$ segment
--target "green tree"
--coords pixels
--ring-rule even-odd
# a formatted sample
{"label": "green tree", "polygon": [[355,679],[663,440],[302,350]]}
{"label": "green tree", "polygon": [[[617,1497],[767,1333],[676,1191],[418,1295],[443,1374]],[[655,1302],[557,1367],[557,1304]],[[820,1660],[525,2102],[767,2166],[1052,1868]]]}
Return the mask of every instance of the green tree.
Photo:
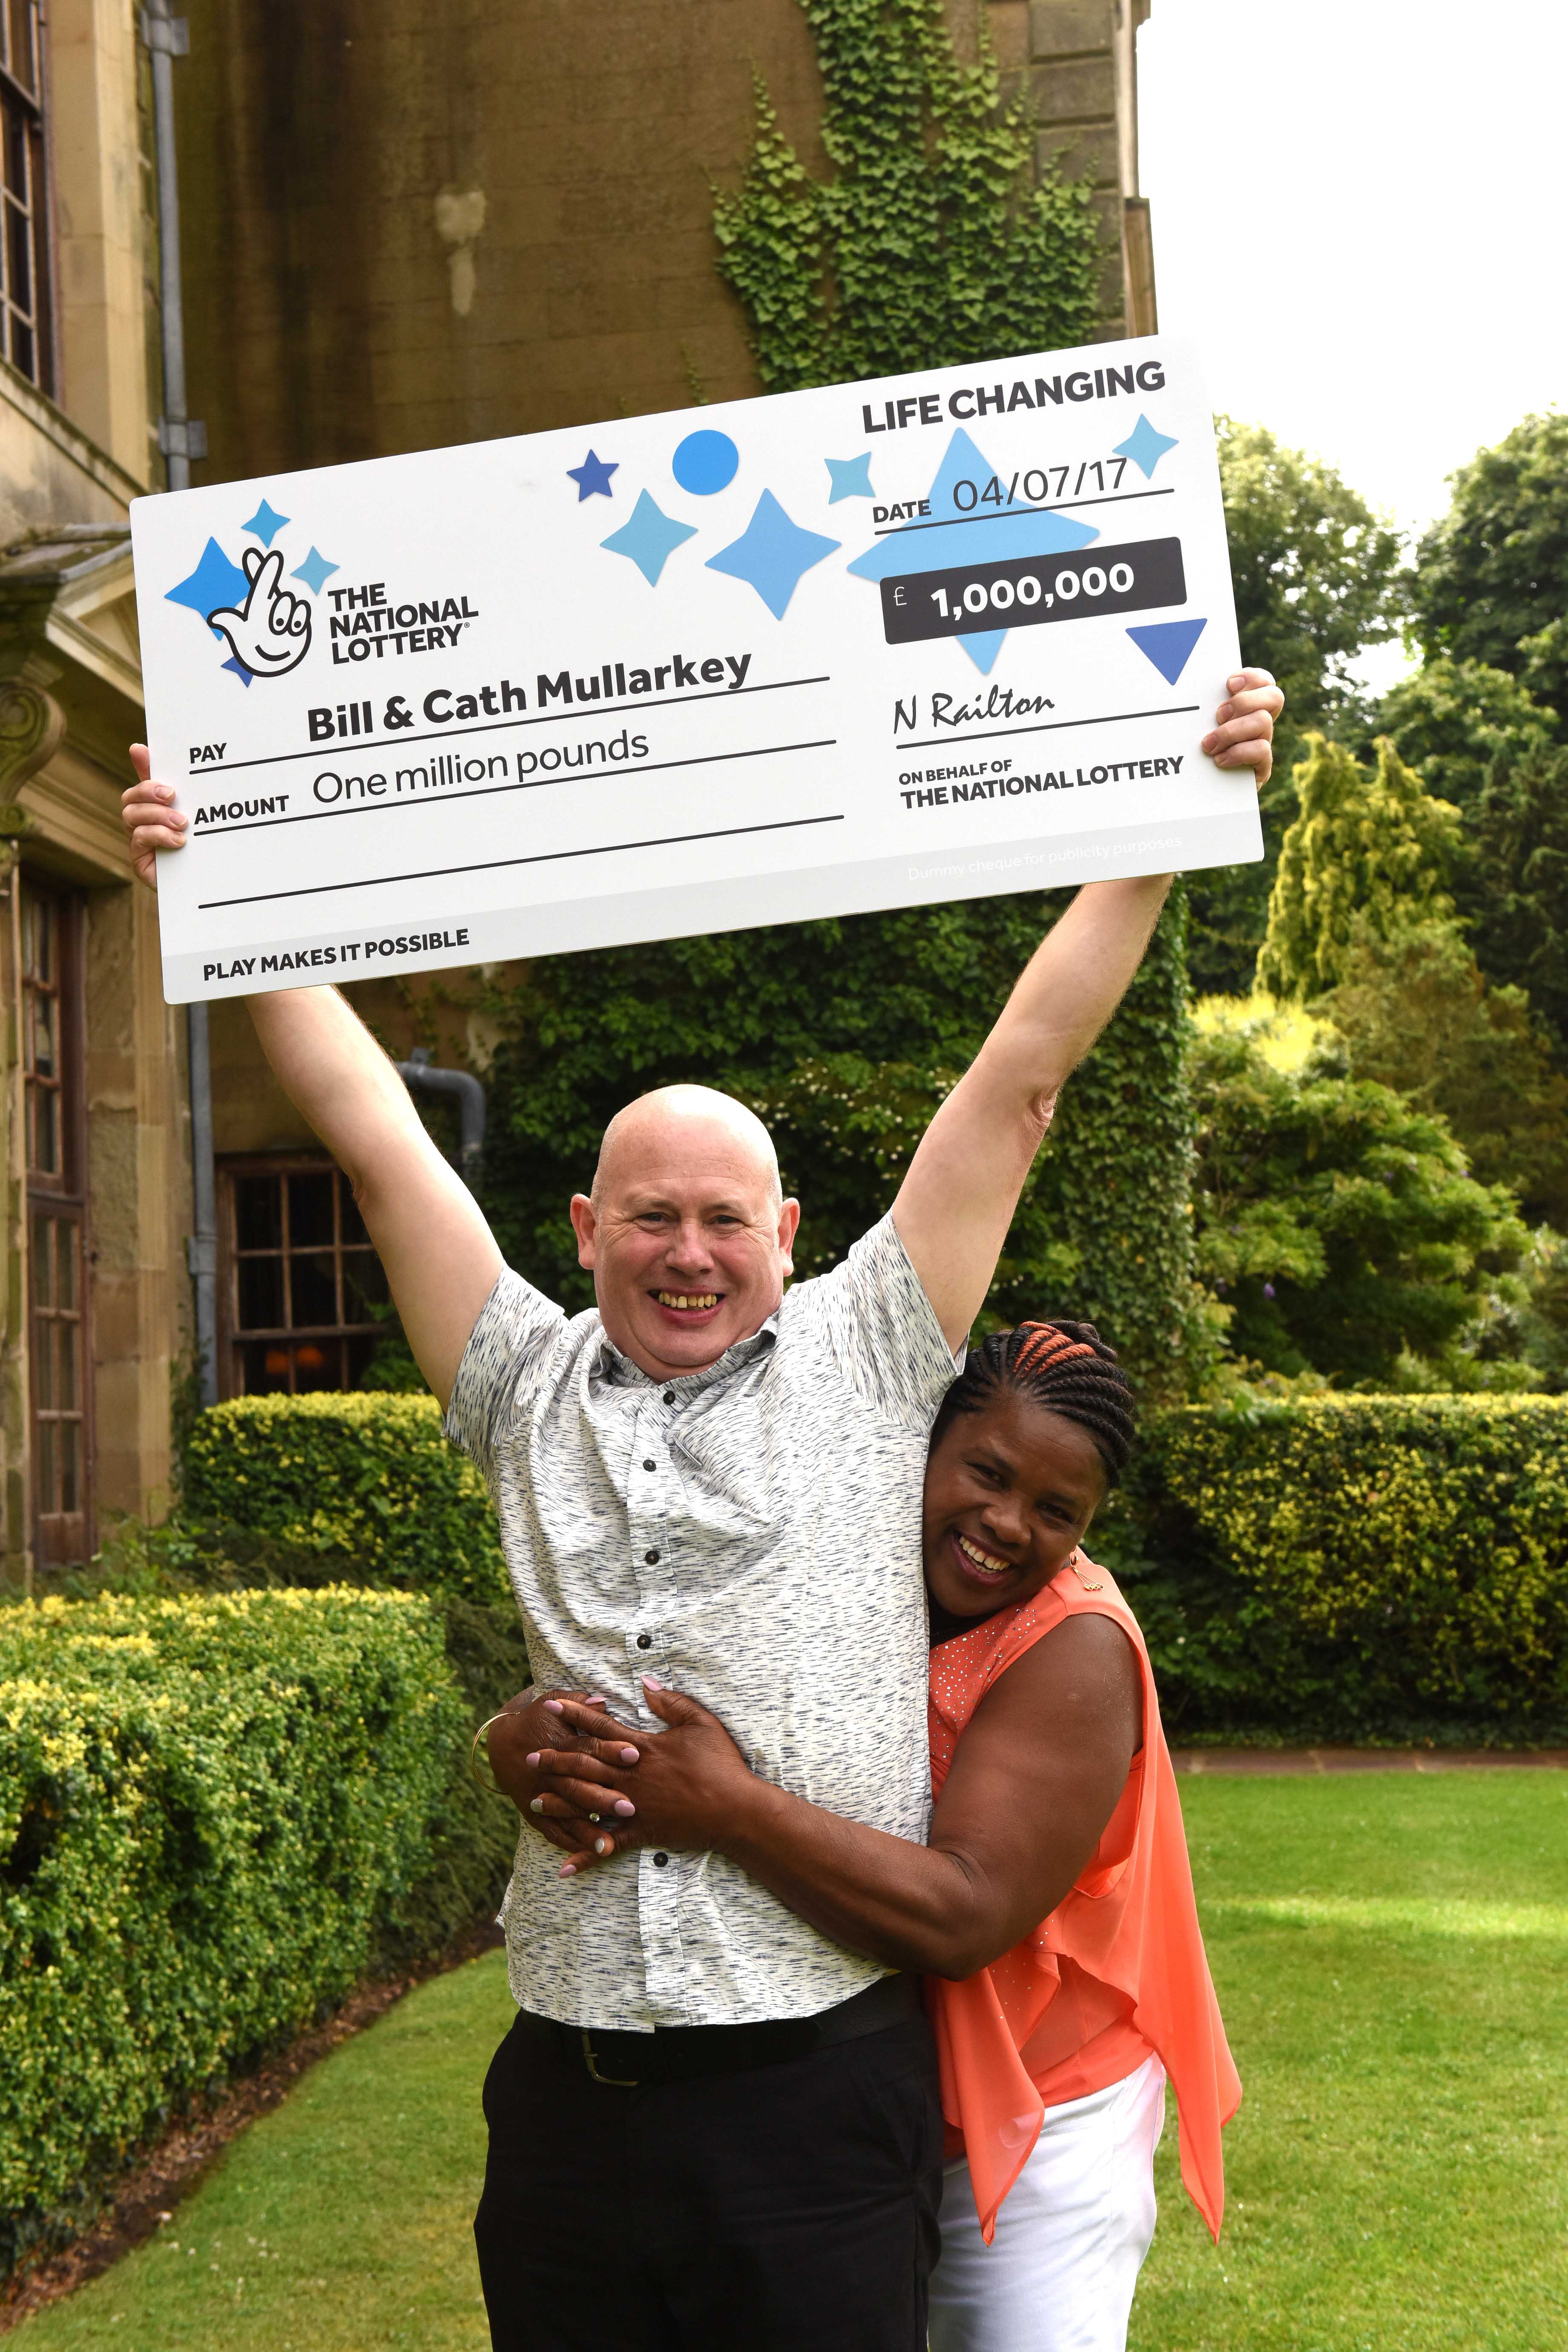
{"label": "green tree", "polygon": [[1331,732],[1356,706],[1356,691],[1347,674],[1349,665],[1364,647],[1395,637],[1404,614],[1398,538],[1332,467],[1301,451],[1284,447],[1268,429],[1219,415],[1215,425],[1240,642],[1244,661],[1268,667],[1286,692],[1288,727],[1299,738],[1310,730]]}
{"label": "green tree", "polygon": [[1397,538],[1331,467],[1279,443],[1266,428],[1219,416],[1215,421],[1242,659],[1272,671],[1286,693],[1286,708],[1277,732],[1275,774],[1261,798],[1268,852],[1263,864],[1197,875],[1192,879],[1192,971],[1198,993],[1246,992],[1263,937],[1279,841],[1298,813],[1291,774],[1309,730],[1360,732],[1359,706],[1347,667],[1362,649],[1396,635],[1404,607]]}
{"label": "green tree", "polygon": [[1488,772],[1499,759],[1510,761],[1552,749],[1556,738],[1556,713],[1536,701],[1513,674],[1476,661],[1457,662],[1441,655],[1392,688],[1378,708],[1372,736],[1386,735],[1432,794],[1458,807],[1468,821],[1475,815]]}
{"label": "green tree", "polygon": [[1510,1187],[1531,1216],[1568,1224],[1568,1078],[1554,1070],[1522,989],[1489,986],[1457,923],[1435,919],[1402,927],[1382,939],[1358,917],[1342,966],[1342,981],[1318,1005],[1347,1041],[1353,1074],[1390,1087],[1417,1109],[1444,1117],[1479,1181]]}
{"label": "green tree", "polygon": [[1493,981],[1524,987],[1562,1064],[1568,1066],[1568,750],[1556,749],[1497,761],[1487,781],[1467,841],[1467,855],[1457,875],[1456,896],[1481,967]]}
{"label": "green tree", "polygon": [[1482,450],[1455,475],[1451,508],[1421,541],[1411,582],[1415,629],[1429,658],[1444,654],[1458,662],[1478,662],[1518,676],[1534,696],[1562,716],[1568,713],[1568,635],[1563,618],[1568,604],[1568,415],[1527,415],[1495,448]]}
{"label": "green tree", "polygon": [[1476,1182],[1443,1118],[1319,1056],[1294,1073],[1274,1068],[1243,1031],[1219,1026],[1199,1035],[1193,1060],[1198,1160],[1196,1207],[1198,1275],[1233,1314],[1228,1337],[1237,1354],[1269,1371],[1293,1377],[1314,1372],[1351,1385],[1388,1386],[1435,1362],[1445,1365],[1483,1318],[1498,1275],[1516,1265],[1527,1239],[1508,1192]]}
{"label": "green tree", "polygon": [[1433,799],[1386,739],[1379,740],[1372,777],[1342,746],[1313,735],[1306,761],[1294,773],[1300,812],[1284,838],[1257,972],[1258,985],[1285,998],[1312,997],[1339,982],[1357,917],[1380,938],[1415,919],[1452,912],[1445,884],[1458,845],[1458,815],[1448,804]]}
{"label": "green tree", "polygon": [[979,60],[964,65],[954,53],[943,0],[803,0],[823,80],[821,138],[834,174],[814,180],[783,136],[764,85],[756,84],[757,131],[742,184],[715,200],[721,269],[745,308],[760,374],[768,391],[790,390],[1081,342],[1095,331],[1102,257],[1087,187],[1033,171],[1033,122],[1024,103],[999,110],[997,72],[982,16]]}
{"label": "green tree", "polygon": [[1532,1232],[1521,1270],[1521,1298],[1501,1305],[1497,1318],[1495,1346],[1527,1364],[1548,1389],[1560,1392],[1568,1388],[1568,1237],[1546,1225]]}
{"label": "green tree", "polygon": [[[774,1129],[786,1181],[805,1203],[797,1264],[803,1276],[829,1266],[888,1206],[931,1112],[972,1057],[1061,901],[1032,895],[536,960],[515,985],[497,986],[487,1007],[503,1033],[489,1080],[485,1205],[510,1261],[573,1309],[592,1303],[591,1278],[579,1269],[565,1204],[590,1180],[602,1128],[628,1096],[663,1083],[695,1077],[724,1087],[756,1107]],[[1179,893],[1114,1024],[1067,1092],[1009,1235],[986,1311],[990,1322],[1051,1311],[1091,1315],[1120,1348],[1152,1394],[1179,1396],[1200,1376],[1215,1349],[1191,1279],[1191,1117],[1184,1064],[1185,975]]]}

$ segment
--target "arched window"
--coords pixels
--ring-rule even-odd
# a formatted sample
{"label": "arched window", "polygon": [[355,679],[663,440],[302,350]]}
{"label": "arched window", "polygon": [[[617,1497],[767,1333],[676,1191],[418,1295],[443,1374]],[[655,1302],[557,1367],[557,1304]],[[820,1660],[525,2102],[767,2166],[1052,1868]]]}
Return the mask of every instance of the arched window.
{"label": "arched window", "polygon": [[219,1169],[219,1391],[224,1396],[356,1388],[386,1325],[387,1284],[345,1179],[330,1160],[299,1158],[226,1160]]}
{"label": "arched window", "polygon": [[14,367],[47,393],[54,393],[50,322],[49,244],[45,176],[44,77],[37,0],[0,0],[0,350]]}

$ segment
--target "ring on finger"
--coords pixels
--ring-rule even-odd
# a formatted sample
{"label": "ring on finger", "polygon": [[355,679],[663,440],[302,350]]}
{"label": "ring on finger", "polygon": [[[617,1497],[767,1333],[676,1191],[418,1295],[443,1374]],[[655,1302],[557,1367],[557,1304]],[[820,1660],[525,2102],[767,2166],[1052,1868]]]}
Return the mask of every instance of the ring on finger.
{"label": "ring on finger", "polygon": [[597,1811],[591,1811],[587,1817],[590,1823],[595,1825],[599,1823],[601,1817]]}

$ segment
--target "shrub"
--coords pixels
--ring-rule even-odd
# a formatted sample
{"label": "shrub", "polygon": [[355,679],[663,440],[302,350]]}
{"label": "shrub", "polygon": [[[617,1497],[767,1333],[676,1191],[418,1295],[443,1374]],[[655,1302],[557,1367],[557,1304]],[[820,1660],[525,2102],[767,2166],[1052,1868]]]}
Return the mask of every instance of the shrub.
{"label": "shrub", "polygon": [[494,1515],[477,1471],[442,1437],[440,1408],[429,1395],[329,1393],[239,1399],[201,1414],[186,1441],[183,1509],[189,1518],[220,1531],[230,1528],[351,1568],[354,1578],[479,1602],[508,1602],[510,1592]]}
{"label": "shrub", "polygon": [[495,1713],[531,1679],[520,1616],[510,1594],[502,1606],[436,1599],[447,1658],[461,1696],[468,1729],[451,1751],[449,1774],[426,1871],[411,1887],[389,1905],[378,1933],[372,1964],[394,1973],[440,1953],[479,1919],[496,1916],[512,1868],[519,1835],[518,1816],[510,1805],[479,1788],[468,1769],[468,1731]]}
{"label": "shrub", "polygon": [[1306,1739],[1515,1738],[1544,1743],[1563,1737],[1568,1718],[1568,1399],[1539,1396],[1319,1396],[1276,1402],[1181,1409],[1157,1419],[1104,1548],[1145,1622],[1173,1727],[1183,1735],[1260,1730]]}
{"label": "shrub", "polygon": [[30,2246],[61,2234],[89,2210],[94,2189],[164,2117],[350,1991],[428,1869],[465,1717],[432,1606],[416,1596],[334,1589],[174,1598],[115,1595],[0,1610],[0,2276]]}
{"label": "shrub", "polygon": [[[1401,1371],[1417,1362],[1453,1380],[1452,1358],[1483,1328],[1499,1279],[1517,1265],[1527,1242],[1509,1191],[1475,1182],[1444,1119],[1370,1080],[1347,1075],[1331,1033],[1292,1067],[1285,1039],[1265,1011],[1208,1000],[1191,1067],[1199,1141],[1195,1199],[1198,1272],[1232,1312],[1229,1337],[1236,1354],[1275,1375],[1334,1377],[1374,1390],[1406,1384]],[[1490,1378],[1539,1385],[1516,1367],[1493,1367]]]}

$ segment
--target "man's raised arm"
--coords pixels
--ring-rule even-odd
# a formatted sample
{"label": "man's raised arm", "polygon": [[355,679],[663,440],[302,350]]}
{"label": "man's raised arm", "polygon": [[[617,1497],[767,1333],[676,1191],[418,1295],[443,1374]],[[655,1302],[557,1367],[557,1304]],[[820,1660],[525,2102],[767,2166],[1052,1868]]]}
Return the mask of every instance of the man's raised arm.
{"label": "man's raised arm", "polygon": [[[951,1346],[962,1345],[988,1290],[1025,1181],[1049,1124],[1057,1093],[1107,1024],[1138,968],[1173,878],[1168,876],[1092,884],[1084,887],[1032,958],[975,1060],[931,1123],[892,1206],[895,1225]],[[1284,700],[1268,671],[1237,673],[1202,748],[1223,769],[1252,768],[1260,786],[1270,772],[1273,721]]]}
{"label": "man's raised arm", "polygon": [[[347,1003],[333,988],[310,988],[258,995],[247,1001],[260,1043],[281,1086],[347,1176],[384,1268],[413,1354],[444,1407],[449,1395],[468,1335],[502,1267],[500,1252],[476,1202],[431,1141],[395,1069]],[[132,755],[139,781],[121,802],[137,872],[151,884],[154,852],[183,846],[186,821],[173,810],[170,788],[148,781],[146,751],[134,745]]]}
{"label": "man's raised arm", "polygon": [[1033,956],[974,1061],[932,1119],[893,1203],[894,1224],[952,1347],[960,1347],[984,1299],[1026,1179],[1047,1129],[1058,1090],[1105,1026],[1138,968],[1173,879],[1168,876],[1086,885]]}

